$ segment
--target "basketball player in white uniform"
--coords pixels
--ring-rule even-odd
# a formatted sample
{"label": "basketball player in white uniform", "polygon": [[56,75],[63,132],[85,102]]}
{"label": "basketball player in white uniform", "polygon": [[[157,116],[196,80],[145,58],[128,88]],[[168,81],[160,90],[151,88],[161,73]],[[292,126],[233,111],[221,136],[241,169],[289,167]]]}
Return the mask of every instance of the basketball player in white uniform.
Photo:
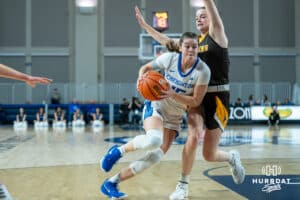
{"label": "basketball player in white uniform", "polygon": [[130,178],[160,161],[162,156],[170,147],[180,128],[183,116],[188,107],[196,107],[200,104],[206,92],[210,78],[210,71],[207,65],[197,56],[198,48],[198,36],[190,32],[185,32],[180,39],[180,49],[181,53],[170,52],[163,54],[140,68],[138,82],[148,70],[158,69],[163,72],[166,79],[169,83],[171,87],[169,91],[163,91],[162,100],[158,101],[145,101],[143,116],[143,124],[146,134],[137,136],[126,144],[119,147],[114,145],[101,160],[100,165],[101,169],[106,172],[110,171],[113,166],[125,153],[141,149],[150,149],[144,157],[134,162],[114,176],[104,181],[100,189],[102,193],[110,198],[120,199],[127,196],[124,192],[119,192],[118,187],[119,183]]}

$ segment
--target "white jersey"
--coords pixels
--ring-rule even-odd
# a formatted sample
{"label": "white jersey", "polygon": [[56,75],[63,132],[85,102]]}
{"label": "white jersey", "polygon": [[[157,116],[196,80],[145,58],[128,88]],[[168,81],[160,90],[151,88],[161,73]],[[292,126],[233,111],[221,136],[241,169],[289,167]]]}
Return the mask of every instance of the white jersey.
{"label": "white jersey", "polygon": [[[177,93],[185,95],[193,95],[193,90],[196,85],[208,85],[210,78],[210,70],[208,66],[198,57],[194,65],[184,74],[181,70],[181,54],[172,52],[168,52],[163,54],[155,59],[152,63],[152,66],[159,69],[163,72],[166,79],[169,83],[173,90]],[[181,122],[182,117],[185,111],[186,111],[187,105],[181,103],[170,97],[159,101],[152,101],[151,106],[160,113],[161,113],[164,123],[171,123],[174,125],[172,127],[163,125],[167,128],[171,128],[177,130],[177,128],[175,128],[175,124],[179,125]]]}

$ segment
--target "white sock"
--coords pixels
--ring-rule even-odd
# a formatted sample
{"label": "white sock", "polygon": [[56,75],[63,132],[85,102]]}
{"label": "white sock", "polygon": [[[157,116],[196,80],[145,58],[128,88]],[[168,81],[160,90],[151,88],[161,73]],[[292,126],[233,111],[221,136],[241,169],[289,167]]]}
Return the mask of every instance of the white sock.
{"label": "white sock", "polygon": [[179,180],[179,182],[188,184],[190,179],[190,175],[185,175],[181,174]]}
{"label": "white sock", "polygon": [[233,162],[233,154],[231,153],[229,153],[229,160],[228,162],[232,167],[234,163]]}
{"label": "white sock", "polygon": [[122,157],[125,152],[126,154],[125,149],[125,145],[123,145],[119,147],[118,146],[119,152],[120,150]]}
{"label": "white sock", "polygon": [[117,174],[113,176],[114,177],[109,178],[109,181],[113,183],[119,183],[120,181],[120,173]]}

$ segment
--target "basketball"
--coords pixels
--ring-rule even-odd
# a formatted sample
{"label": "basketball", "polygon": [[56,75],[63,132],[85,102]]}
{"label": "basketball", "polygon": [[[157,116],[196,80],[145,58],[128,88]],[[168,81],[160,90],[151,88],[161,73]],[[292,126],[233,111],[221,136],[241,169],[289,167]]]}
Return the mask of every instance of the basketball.
{"label": "basketball", "polygon": [[145,99],[153,101],[154,100],[161,100],[160,95],[162,94],[161,91],[164,90],[169,90],[170,85],[169,84],[162,74],[156,71],[147,71],[140,79],[138,83],[138,90],[139,92]]}

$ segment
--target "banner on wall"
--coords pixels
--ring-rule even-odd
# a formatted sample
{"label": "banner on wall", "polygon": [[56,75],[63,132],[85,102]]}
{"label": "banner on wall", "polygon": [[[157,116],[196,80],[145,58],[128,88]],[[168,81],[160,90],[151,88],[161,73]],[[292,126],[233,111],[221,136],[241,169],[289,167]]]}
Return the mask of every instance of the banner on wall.
{"label": "banner on wall", "polygon": [[251,120],[251,112],[250,107],[230,107],[230,111],[229,120],[243,120],[248,121],[246,120]]}
{"label": "banner on wall", "polygon": [[[279,113],[280,117],[282,121],[287,120],[300,120],[300,106],[278,106],[277,109]],[[268,120],[268,117],[272,111],[272,107],[256,106],[252,106],[251,109],[251,119],[254,120]]]}

